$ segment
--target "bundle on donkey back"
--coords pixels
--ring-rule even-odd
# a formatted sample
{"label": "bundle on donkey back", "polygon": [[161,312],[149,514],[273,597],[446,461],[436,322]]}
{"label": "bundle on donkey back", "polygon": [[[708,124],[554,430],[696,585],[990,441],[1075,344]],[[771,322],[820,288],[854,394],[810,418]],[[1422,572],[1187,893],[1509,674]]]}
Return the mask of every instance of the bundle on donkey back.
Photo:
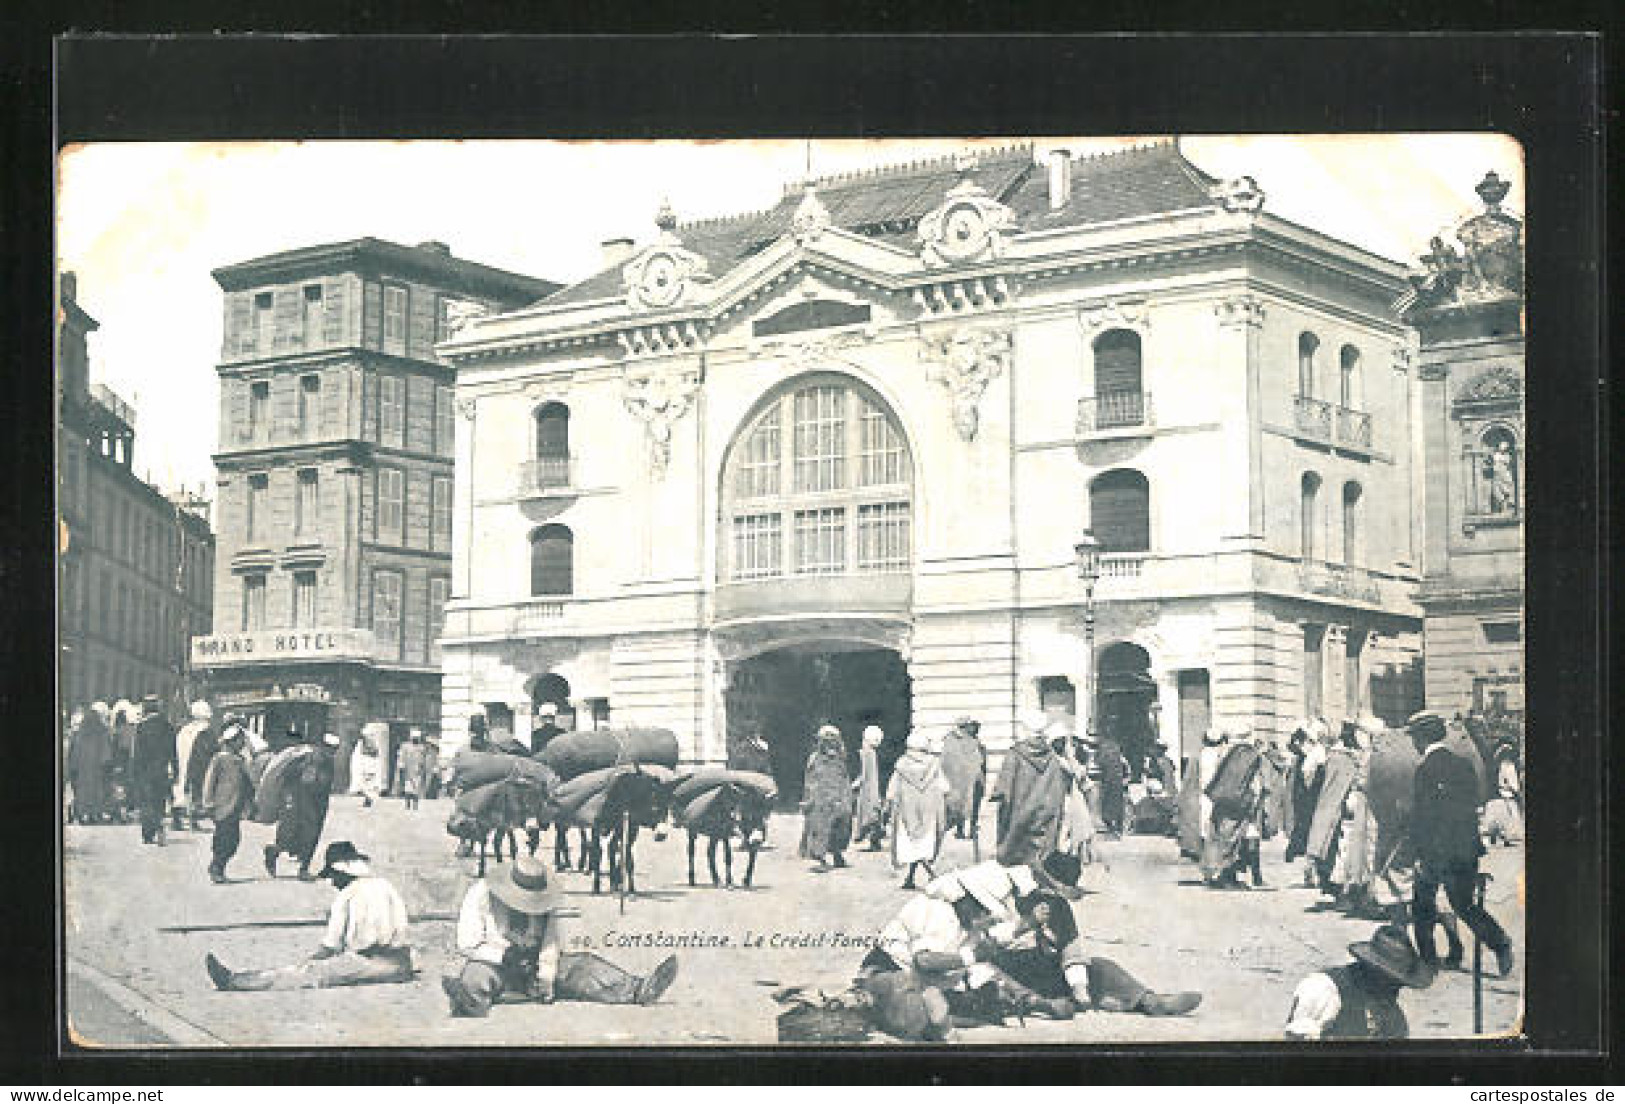
{"label": "bundle on donkey back", "polygon": [[[536,756],[563,780],[571,781],[592,773],[631,763],[674,769],[678,761],[678,744],[675,736],[670,730],[655,728],[621,728],[565,733],[552,738]],[[570,820],[559,817],[556,821],[555,862],[560,871],[569,868],[570,859],[567,835]],[[581,836],[578,871],[596,868],[599,856],[595,854],[589,824],[577,827]]]}
{"label": "bundle on donkey back", "polygon": [[732,887],[732,839],[738,837],[749,855],[742,885],[751,887],[759,849],[765,841],[767,821],[777,790],[772,778],[757,772],[712,768],[698,771],[684,778],[673,790],[671,803],[675,823],[686,829],[688,838],[688,885],[695,886],[695,844],[701,834],[709,839],[707,856],[713,886],[724,884],[718,872],[717,855],[719,847],[723,854],[727,885]]}
{"label": "bundle on donkey back", "polygon": [[[478,876],[485,876],[487,845],[498,863],[502,862],[502,842],[507,839],[509,858],[517,857],[516,829],[527,827],[531,821],[545,822],[553,816],[552,793],[558,777],[549,767],[519,755],[465,751],[459,753],[453,764],[453,783],[458,792],[453,813],[448,821],[447,831],[470,845],[478,843]],[[529,851],[534,854],[534,841]]]}
{"label": "bundle on donkey back", "polygon": [[[599,893],[606,872],[611,889],[629,892],[636,893],[634,847],[640,827],[656,827],[666,820],[675,773],[657,762],[624,761],[618,764],[588,771],[560,784],[555,790],[556,822],[561,828],[568,823],[578,824],[588,831],[587,849],[589,866],[593,874],[593,893]],[[671,758],[675,760],[675,737],[671,739]],[[608,869],[604,864],[607,843]]]}

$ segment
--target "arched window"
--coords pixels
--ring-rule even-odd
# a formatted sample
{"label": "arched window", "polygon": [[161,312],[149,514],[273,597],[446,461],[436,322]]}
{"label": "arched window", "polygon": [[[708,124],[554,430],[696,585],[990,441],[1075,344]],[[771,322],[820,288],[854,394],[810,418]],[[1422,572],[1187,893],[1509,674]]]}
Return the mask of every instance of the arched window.
{"label": "arched window", "polygon": [[533,596],[570,595],[573,591],[573,535],[565,525],[551,524],[536,529],[531,536],[531,592]]}
{"label": "arched window", "polygon": [[1312,398],[1316,395],[1315,359],[1320,343],[1318,338],[1311,332],[1305,331],[1300,334],[1298,341],[1298,392],[1301,397]]}
{"label": "arched window", "polygon": [[569,483],[569,410],[563,403],[550,402],[539,407],[535,413],[535,464],[536,482],[538,486],[563,486]]}
{"label": "arched window", "polygon": [[1347,565],[1357,565],[1360,560],[1360,506],[1362,495],[1362,489],[1359,483],[1351,481],[1344,484],[1342,501],[1343,545],[1342,562]]}
{"label": "arched window", "polygon": [[1303,474],[1300,492],[1300,555],[1303,560],[1308,561],[1320,558],[1321,550],[1318,538],[1319,528],[1319,505],[1318,498],[1321,485],[1321,478],[1313,472]]}
{"label": "arched window", "polygon": [[800,379],[763,402],[732,444],[723,472],[720,546],[724,579],[747,580],[786,575],[905,571],[911,566],[912,464],[906,442],[895,417],[875,393],[845,376],[820,375]]}
{"label": "arched window", "polygon": [[1359,408],[1359,372],[1360,354],[1358,349],[1351,345],[1344,345],[1340,352],[1340,405],[1346,409],[1355,410]]}
{"label": "arched window", "polygon": [[1122,469],[1103,473],[1090,484],[1090,508],[1091,528],[1104,553],[1128,553],[1149,551],[1150,545],[1149,485],[1144,475],[1137,471]]}
{"label": "arched window", "polygon": [[1141,339],[1139,333],[1124,329],[1111,329],[1100,335],[1094,342],[1094,381],[1096,404],[1095,426],[1102,429],[1144,424],[1144,408]]}

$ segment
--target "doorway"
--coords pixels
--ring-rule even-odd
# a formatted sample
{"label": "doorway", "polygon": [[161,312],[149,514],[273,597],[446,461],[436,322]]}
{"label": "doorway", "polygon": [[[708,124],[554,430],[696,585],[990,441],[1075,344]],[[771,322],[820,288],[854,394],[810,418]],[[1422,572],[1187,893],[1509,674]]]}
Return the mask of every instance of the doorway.
{"label": "doorway", "polygon": [[1201,749],[1203,737],[1211,725],[1211,701],[1210,678],[1208,670],[1183,670],[1178,672],[1177,681],[1179,720],[1179,750],[1183,778],[1188,764],[1194,764]]}
{"label": "doorway", "polygon": [[794,807],[801,799],[806,763],[818,725],[828,722],[839,728],[847,749],[849,770],[855,771],[862,729],[877,724],[886,735],[879,754],[883,780],[904,748],[911,717],[911,686],[905,663],[894,650],[873,648],[847,648],[827,645],[782,648],[742,661],[731,678],[726,697],[727,737],[730,750],[758,730],[768,742],[771,769],[783,806]]}
{"label": "doorway", "polygon": [[1154,737],[1150,706],[1156,698],[1156,686],[1149,674],[1149,654],[1142,648],[1127,641],[1109,645],[1100,653],[1096,731],[1101,741],[1115,741],[1127,761],[1130,780],[1139,780]]}

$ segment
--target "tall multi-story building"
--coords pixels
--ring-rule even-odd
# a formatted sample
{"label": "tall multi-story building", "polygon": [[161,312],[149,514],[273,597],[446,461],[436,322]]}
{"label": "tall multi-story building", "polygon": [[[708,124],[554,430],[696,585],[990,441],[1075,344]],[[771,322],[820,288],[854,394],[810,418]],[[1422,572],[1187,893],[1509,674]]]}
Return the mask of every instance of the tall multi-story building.
{"label": "tall multi-story building", "polygon": [[221,705],[243,712],[264,729],[336,732],[350,738],[369,720],[389,723],[394,745],[407,729],[439,730],[439,635],[451,580],[453,371],[433,353],[460,309],[513,309],[541,299],[558,285],[455,258],[444,244],[429,241],[413,247],[365,238],[284,252],[222,267],[212,273],[224,294],[216,516],[219,542],[214,631],[193,641],[193,658]]}
{"label": "tall multi-story building", "polygon": [[88,337],[99,325],[77,301],[77,276],[69,271],[60,276],[58,343],[59,407],[57,450],[59,541],[58,635],[60,651],[58,695],[64,713],[98,700],[110,703],[155,692],[175,706],[197,688],[189,684],[187,643],[194,634],[210,631],[215,546],[207,515],[208,504],[195,495],[168,495],[140,478],[135,472],[136,414],[130,405],[102,384],[91,384]]}
{"label": "tall multi-story building", "polygon": [[[1081,681],[1094,723],[1135,751],[1159,730],[1188,755],[1215,720],[1282,735],[1305,713],[1343,719],[1367,708],[1398,720],[1414,705],[1420,626],[1406,332],[1391,307],[1405,286],[1403,267],[1269,212],[1253,180],[1214,180],[1166,142],[1090,159],[1020,147],[792,184],[773,209],[684,226],[662,211],[653,241],[610,243],[604,270],[525,311],[476,319],[439,350],[458,369],[457,508],[442,687],[449,740],[478,712],[523,732],[534,704],[556,702],[579,723],[655,724],[676,730],[688,760],[718,761],[744,730],[765,730],[785,792],[795,792],[815,724],[940,729],[962,712],[978,716],[992,748],[1003,748],[1023,710],[1077,711]],[[1093,656],[1084,650],[1085,597],[1073,551],[1086,530],[1104,547]]]}
{"label": "tall multi-story building", "polygon": [[1435,237],[1413,289],[1398,303],[1403,316],[1418,332],[1419,422],[1424,460],[1418,491],[1424,528],[1423,581],[1418,598],[1424,610],[1427,706],[1450,712],[1521,713],[1523,709],[1524,435],[1524,356],[1521,222],[1500,208],[1509,186],[1491,173],[1477,187],[1485,210],[1460,223],[1453,243]]}

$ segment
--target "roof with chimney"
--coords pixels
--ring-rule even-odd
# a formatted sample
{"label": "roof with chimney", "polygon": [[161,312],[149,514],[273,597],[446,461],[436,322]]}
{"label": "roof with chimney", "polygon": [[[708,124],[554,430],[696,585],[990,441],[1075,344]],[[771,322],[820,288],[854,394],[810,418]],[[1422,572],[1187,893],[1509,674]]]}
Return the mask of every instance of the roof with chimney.
{"label": "roof with chimney", "polygon": [[[921,218],[943,204],[949,190],[965,176],[1014,211],[1019,231],[1027,232],[1093,224],[1217,205],[1209,192],[1219,181],[1189,162],[1171,139],[1115,152],[1071,158],[1068,201],[1057,209],[1051,209],[1047,166],[1036,163],[1032,143],[975,153],[975,163],[964,175],[957,166],[958,154],[817,178],[810,182],[834,226],[912,251],[917,247],[916,231]],[[778,204],[766,210],[679,225],[676,232],[684,247],[706,258],[711,277],[718,278],[789,232],[793,215],[805,192],[802,182],[787,185]],[[622,292],[621,266],[616,265],[562,290],[543,301],[550,306],[617,298]]]}
{"label": "roof with chimney", "polygon": [[558,290],[560,284],[455,257],[447,244],[429,240],[410,247],[371,236],[284,251],[216,268],[212,274],[218,285],[225,291],[241,290],[274,281],[296,279],[336,270],[356,268],[416,275],[477,294],[485,294],[518,307]]}

